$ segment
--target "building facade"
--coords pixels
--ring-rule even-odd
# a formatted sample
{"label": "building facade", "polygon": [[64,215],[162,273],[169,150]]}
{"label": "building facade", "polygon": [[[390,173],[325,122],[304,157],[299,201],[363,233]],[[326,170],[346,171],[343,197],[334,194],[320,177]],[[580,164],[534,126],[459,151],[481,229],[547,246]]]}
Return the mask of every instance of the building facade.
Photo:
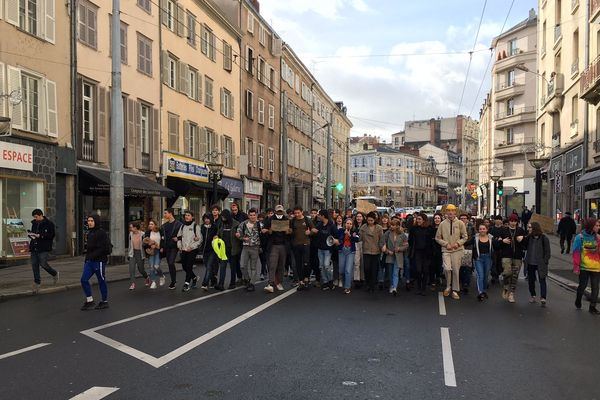
{"label": "building facade", "polygon": [[64,7],[64,3],[53,0],[20,2],[4,0],[0,2],[0,35],[3,39],[0,52],[0,188],[0,264],[26,259],[29,255],[27,230],[31,228],[32,211],[38,207],[56,224],[55,253],[61,254],[70,253],[72,249],[72,237],[78,221],[74,217],[75,157],[69,102],[62,99],[69,99],[71,94],[69,8]]}

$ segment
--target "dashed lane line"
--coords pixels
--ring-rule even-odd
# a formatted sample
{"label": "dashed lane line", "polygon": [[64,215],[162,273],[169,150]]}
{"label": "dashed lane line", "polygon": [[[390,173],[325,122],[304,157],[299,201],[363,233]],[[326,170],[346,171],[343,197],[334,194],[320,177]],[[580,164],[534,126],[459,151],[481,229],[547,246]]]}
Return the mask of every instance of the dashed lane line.
{"label": "dashed lane line", "polygon": [[439,310],[439,314],[442,316],[446,316],[446,313],[445,300],[442,292],[438,292]]}
{"label": "dashed lane line", "polygon": [[119,390],[119,388],[113,387],[93,387],[71,398],[70,400],[98,400],[102,399]]}
{"label": "dashed lane line", "polygon": [[52,343],[41,343],[31,346],[18,350],[0,355],[0,360],[3,359],[7,358],[20,354],[37,349],[43,347],[50,345]]}
{"label": "dashed lane line", "polygon": [[454,368],[453,359],[450,340],[449,329],[445,327],[441,327],[441,335],[442,347],[443,363],[444,373],[445,385],[451,387],[456,387],[456,377]]}

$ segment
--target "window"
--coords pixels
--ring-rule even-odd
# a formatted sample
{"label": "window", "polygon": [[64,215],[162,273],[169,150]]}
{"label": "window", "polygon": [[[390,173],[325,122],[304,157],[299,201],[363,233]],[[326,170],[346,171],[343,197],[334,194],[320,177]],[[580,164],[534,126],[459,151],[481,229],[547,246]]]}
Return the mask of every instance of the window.
{"label": "window", "polygon": [[572,97],[572,106],[571,110],[572,112],[571,121],[571,125],[574,125],[578,123],[578,95],[576,95]]}
{"label": "window", "polygon": [[513,86],[515,83],[515,71],[516,70],[512,69],[507,72],[507,85],[505,86],[509,87]]}
{"label": "window", "polygon": [[245,62],[246,66],[246,70],[251,74],[254,74],[254,64],[253,66],[254,60],[254,50],[250,47],[246,47],[246,58]]}
{"label": "window", "polygon": [[206,25],[202,25],[202,35],[201,52],[214,62],[216,59],[216,51],[215,53],[216,38],[214,34],[210,28]]}
{"label": "window", "polygon": [[275,165],[274,154],[275,153],[273,148],[269,148],[268,151],[268,171],[270,172],[274,172]]}
{"label": "window", "polygon": [[253,119],[253,94],[250,90],[246,90],[246,106],[245,111],[246,115],[249,119]]}
{"label": "window", "polygon": [[273,105],[269,104],[268,109],[268,128],[274,130],[275,128],[275,108]]}
{"label": "window", "polygon": [[232,46],[227,43],[227,42],[223,40],[223,68],[228,71],[232,71]]}
{"label": "window", "polygon": [[213,99],[213,80],[205,75],[205,106],[206,106],[212,109],[214,108]]}
{"label": "window", "polygon": [[144,10],[149,13],[151,13],[151,0],[137,0],[137,5]]}
{"label": "window", "polygon": [[509,99],[506,104],[506,115],[509,116],[513,115],[514,113],[514,99]]}
{"label": "window", "polygon": [[252,35],[254,32],[254,26],[255,20],[254,16],[249,9],[248,11],[247,9],[248,14],[247,21],[247,31],[251,33]]}
{"label": "window", "polygon": [[223,143],[223,163],[225,167],[230,168],[235,168],[235,163],[234,161],[235,157],[234,144],[231,138],[227,136],[224,136]]}
{"label": "window", "polygon": [[24,30],[34,35],[38,35],[38,24],[41,20],[39,19],[43,16],[38,15],[39,7],[39,0],[19,0],[19,27]]}
{"label": "window", "polygon": [[260,57],[258,59],[258,81],[261,82],[265,83],[266,79],[266,64],[265,60]]}
{"label": "window", "polygon": [[173,89],[177,89],[177,67],[178,61],[170,55],[169,54],[167,61],[167,85]]}
{"label": "window", "polygon": [[506,131],[506,144],[509,145],[514,143],[514,129],[512,128],[507,128]]}
{"label": "window", "polygon": [[150,126],[151,110],[149,106],[142,104],[140,106],[140,132],[141,150],[143,154],[150,154],[150,145],[149,141],[150,137]]}
{"label": "window", "polygon": [[188,11],[187,14],[187,43],[191,46],[195,48],[196,46],[196,20],[195,16]]}
{"label": "window", "polygon": [[267,33],[265,27],[261,24],[259,24],[259,42],[263,47],[266,46],[267,38]]}
{"label": "window", "polygon": [[96,49],[97,47],[97,7],[86,1],[79,1],[78,25],[79,41],[86,45]]}
{"label": "window", "polygon": [[186,121],[185,126],[186,131],[185,134],[185,155],[195,159],[199,157],[198,151],[199,139],[199,130],[197,125]]}
{"label": "window", "polygon": [[138,51],[138,63],[137,67],[139,71],[149,76],[152,76],[152,41],[148,38],[138,33],[137,37]]}
{"label": "window", "polygon": [[178,133],[179,123],[179,117],[174,114],[168,113],[168,145],[169,151],[175,152],[179,152],[179,145],[178,141],[179,137]]}
{"label": "window", "polygon": [[199,96],[199,90],[198,85],[199,81],[198,76],[198,72],[195,70],[190,68],[189,70],[188,81],[188,94],[187,92],[188,97],[194,100],[198,101],[200,97]]}
{"label": "window", "polygon": [[[248,160],[248,165],[252,167],[253,163],[252,162],[256,154],[254,151],[254,144],[252,140],[251,139],[247,139],[246,145],[246,149]],[[256,163],[254,164],[255,166],[256,164]]]}
{"label": "window", "polygon": [[264,169],[264,144],[260,144],[259,142],[258,147],[258,168],[260,169]]}
{"label": "window", "polygon": [[261,98],[259,98],[258,101],[258,123],[264,125],[264,119],[265,113],[264,104],[264,100]]}
{"label": "window", "polygon": [[21,73],[21,87],[22,99],[23,121],[23,129],[32,132],[39,132],[40,130],[39,120],[40,116],[40,90],[41,83],[39,78],[23,73]]}
{"label": "window", "polygon": [[508,52],[509,56],[511,56],[517,54],[519,49],[517,47],[517,40],[515,39],[513,39],[508,42]]}
{"label": "window", "polygon": [[82,90],[82,139],[85,141],[93,141],[95,136],[94,131],[94,118],[95,106],[94,97],[95,87],[91,84],[83,81]]}
{"label": "window", "polygon": [[175,22],[176,10],[176,6],[175,2],[171,0],[167,0],[166,3],[166,11],[164,24],[166,25],[169,30],[174,31],[175,31],[175,27],[176,21]]}
{"label": "window", "polygon": [[225,116],[226,118],[233,119],[233,97],[230,91],[225,88],[221,88],[221,114]]}

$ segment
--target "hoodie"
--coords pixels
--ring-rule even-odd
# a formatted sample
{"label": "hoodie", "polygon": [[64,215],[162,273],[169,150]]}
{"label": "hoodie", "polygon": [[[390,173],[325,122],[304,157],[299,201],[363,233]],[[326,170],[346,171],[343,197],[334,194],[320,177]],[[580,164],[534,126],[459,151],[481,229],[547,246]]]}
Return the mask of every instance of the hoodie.
{"label": "hoodie", "polygon": [[576,236],[572,247],[573,255],[573,271],[578,274],[581,270],[593,272],[600,272],[600,238],[595,234],[590,234],[584,231]]}
{"label": "hoodie", "polygon": [[97,215],[91,215],[95,222],[94,227],[87,232],[86,253],[85,261],[100,262],[108,262],[108,255],[110,254],[112,245],[111,244],[107,234],[100,226],[100,217]]}
{"label": "hoodie", "polygon": [[30,243],[30,251],[44,252],[48,252],[52,250],[52,246],[53,240],[55,236],[55,227],[53,223],[44,216],[42,221],[32,220],[31,222],[32,226],[30,232],[41,235],[37,238],[31,238]]}
{"label": "hoodie", "polygon": [[182,226],[181,226],[177,235],[178,240],[177,245],[178,248],[183,251],[196,251],[200,246],[202,242],[202,235],[200,227],[193,220],[189,222],[184,222]]}

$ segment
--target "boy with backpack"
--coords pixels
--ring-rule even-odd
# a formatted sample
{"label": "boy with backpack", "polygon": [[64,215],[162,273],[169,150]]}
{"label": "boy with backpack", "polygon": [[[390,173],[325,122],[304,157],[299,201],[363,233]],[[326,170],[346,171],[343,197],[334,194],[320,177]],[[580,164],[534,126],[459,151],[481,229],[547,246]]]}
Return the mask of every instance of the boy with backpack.
{"label": "boy with backpack", "polygon": [[181,253],[181,257],[182,267],[186,273],[185,282],[182,291],[185,292],[189,291],[191,285],[195,287],[197,284],[197,276],[193,273],[193,268],[198,250],[202,242],[202,235],[199,227],[194,220],[194,213],[188,210],[184,214],[184,223],[180,228],[177,237],[178,241],[177,246]]}

